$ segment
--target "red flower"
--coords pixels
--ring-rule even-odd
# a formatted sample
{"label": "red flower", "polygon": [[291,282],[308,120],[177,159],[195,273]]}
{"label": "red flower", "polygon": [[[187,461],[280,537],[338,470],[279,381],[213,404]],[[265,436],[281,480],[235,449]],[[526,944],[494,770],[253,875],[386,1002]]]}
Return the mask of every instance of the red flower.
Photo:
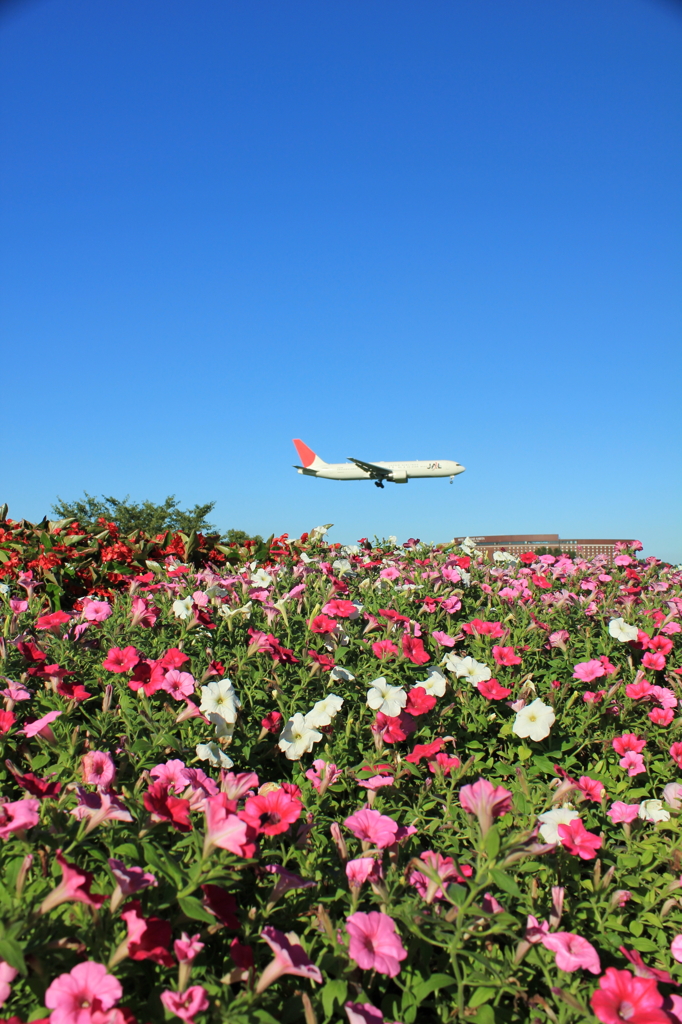
{"label": "red flower", "polygon": [[500,685],[497,679],[492,678],[475,684],[481,695],[490,700],[500,700],[508,696],[513,691]]}
{"label": "red flower", "polygon": [[558,824],[558,831],[561,843],[570,853],[586,860],[594,858],[598,849],[602,846],[602,838],[586,830],[579,817],[568,824]]}
{"label": "red flower", "polygon": [[618,753],[623,756],[630,751],[639,754],[643,750],[646,745],[646,741],[638,738],[635,734],[627,733],[613,739],[612,744],[613,749]]}
{"label": "red flower", "polygon": [[207,910],[211,913],[225,926],[236,931],[240,929],[240,922],[236,915],[237,905],[235,897],[220,886],[213,884],[203,884],[201,888],[204,898],[203,902]]}
{"label": "red flower", "polygon": [[501,666],[510,666],[522,664],[522,660],[515,652],[513,646],[504,647],[497,645],[493,645],[492,650],[492,655],[497,664]]}
{"label": "red flower", "polygon": [[239,815],[241,819],[258,831],[270,835],[276,835],[287,831],[290,825],[300,817],[302,806],[301,802],[281,788],[251,797],[246,800],[244,809]]}
{"label": "red flower", "polygon": [[435,707],[436,703],[436,698],[432,695],[427,693],[423,687],[417,686],[408,691],[407,702],[404,711],[411,715],[418,716],[427,713]]}
{"label": "red flower", "polygon": [[279,731],[283,717],[279,711],[273,711],[266,715],[261,721],[261,727],[271,733],[276,733]]}
{"label": "red flower", "polygon": [[123,649],[116,647],[111,648],[108,652],[107,656],[103,663],[103,668],[112,673],[125,673],[131,671],[135,666],[139,660],[139,655],[134,646],[128,646]]}
{"label": "red flower", "polygon": [[128,932],[128,955],[134,960],[138,961],[150,959],[163,966],[170,967],[174,965],[174,959],[169,950],[171,939],[171,923],[156,917],[145,918],[140,914],[141,906],[140,902],[136,900],[126,905],[120,916],[126,921]]}
{"label": "red flower", "polygon": [[677,742],[672,744],[669,750],[670,755],[677,765],[682,769],[682,742]]}
{"label": "red flower", "polygon": [[626,1021],[630,1024],[669,1024],[669,1016],[662,1010],[663,998],[654,979],[635,977],[627,970],[620,971],[610,966],[599,980],[599,989],[594,992],[591,998],[591,1005],[595,1014],[603,1024],[622,1024]]}
{"label": "red flower", "polygon": [[190,800],[169,795],[168,785],[160,780],[152,784],[144,795],[144,806],[151,813],[153,821],[169,821],[178,831],[187,832],[193,829],[189,819]]}
{"label": "red flower", "polygon": [[162,688],[165,681],[165,672],[159,661],[148,659],[142,659],[137,662],[132,676],[128,683],[131,690],[136,691],[140,689],[148,696]]}
{"label": "red flower", "polygon": [[26,661],[45,661],[47,658],[47,654],[40,649],[35,643],[31,642],[17,641],[15,645]]}
{"label": "red flower", "polygon": [[375,656],[381,660],[386,660],[398,654],[399,652],[398,648],[389,639],[383,639],[372,644],[372,650]]}
{"label": "red flower", "polygon": [[0,735],[4,735],[9,731],[16,721],[16,717],[14,713],[10,711],[0,711]]}
{"label": "red flower", "polygon": [[551,589],[553,583],[545,576],[534,573],[531,577],[533,583],[537,586],[543,589]]}
{"label": "red flower", "polygon": [[317,652],[309,648],[308,654],[314,662],[321,666],[325,670],[330,670],[334,667],[335,663],[332,658]]}
{"label": "red flower", "polygon": [[334,615],[343,618],[356,617],[358,613],[358,609],[352,601],[340,599],[333,599],[325,604],[322,610],[324,614],[331,616]]}
{"label": "red flower", "polygon": [[385,618],[389,621],[395,624],[400,622],[407,623],[410,621],[409,617],[403,615],[391,609],[379,609],[377,614]]}
{"label": "red flower", "polygon": [[32,795],[40,799],[56,797],[62,789],[62,783],[39,778],[30,772],[26,773],[22,775],[17,772],[13,774],[16,783]]}
{"label": "red flower", "polygon": [[48,630],[57,633],[59,630],[59,626],[69,621],[71,616],[62,611],[58,611],[40,616],[39,616],[34,624],[38,630]]}
{"label": "red flower", "polygon": [[538,556],[532,551],[528,551],[520,554],[520,561],[526,565],[529,565],[536,561]]}
{"label": "red flower", "polygon": [[444,753],[437,753],[434,758],[429,760],[428,766],[431,773],[436,774],[437,768],[441,769],[446,776],[453,770],[461,766],[461,760],[456,756],[451,756]]}
{"label": "red flower", "polygon": [[321,634],[332,633],[335,629],[337,625],[336,620],[329,617],[323,614],[318,614],[310,623],[310,629],[312,632]]}
{"label": "red flower", "polygon": [[408,736],[415,731],[417,727],[413,717],[407,714],[403,711],[399,716],[392,717],[384,715],[382,712],[377,712],[375,723],[372,726],[372,730],[381,734],[385,742],[391,744],[405,740]]}
{"label": "red flower", "polygon": [[409,762],[415,764],[419,764],[421,760],[425,758],[429,760],[435,756],[442,748],[444,744],[444,739],[437,739],[427,744],[416,744],[413,750],[405,759]]}
{"label": "red flower", "polygon": [[489,636],[494,639],[499,639],[504,637],[506,633],[500,622],[489,622],[478,619],[474,619],[469,623],[465,624],[461,627],[463,632],[469,635],[482,635]]}
{"label": "red flower", "polygon": [[430,660],[430,657],[424,648],[423,641],[419,638],[410,636],[409,634],[404,634],[402,640],[402,646],[405,657],[413,663],[419,665],[424,664]]}
{"label": "red flower", "polygon": [[189,657],[177,648],[169,648],[158,663],[163,669],[178,669],[189,660]]}

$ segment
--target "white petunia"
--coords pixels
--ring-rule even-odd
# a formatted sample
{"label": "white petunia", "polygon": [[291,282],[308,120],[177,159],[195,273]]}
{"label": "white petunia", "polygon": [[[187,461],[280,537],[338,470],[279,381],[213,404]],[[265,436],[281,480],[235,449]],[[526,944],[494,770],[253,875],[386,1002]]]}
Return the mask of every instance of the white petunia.
{"label": "white petunia", "polygon": [[417,681],[416,686],[423,688],[429,694],[435,697],[442,697],[445,692],[447,681],[443,673],[437,668],[433,667],[428,672],[427,679]]}
{"label": "white petunia", "polygon": [[388,684],[384,677],[378,677],[372,684],[367,694],[367,706],[375,711],[379,711],[389,717],[397,717],[405,706],[407,701],[407,694],[402,688]]}
{"label": "white petunia", "polygon": [[331,529],[334,524],[329,523],[324,525],[313,528],[310,532],[309,535],[310,540],[313,541],[320,539]]}
{"label": "white petunia", "polygon": [[205,744],[197,744],[196,750],[197,757],[201,760],[208,761],[213,767],[228,768],[232,767],[234,763],[230,757],[224,753],[220,746],[214,742],[210,742]]}
{"label": "white petunia", "polygon": [[178,599],[173,602],[172,609],[175,617],[185,621],[193,615],[193,600],[191,596],[189,596],[183,599]]}
{"label": "white petunia", "polygon": [[550,844],[557,844],[561,841],[558,829],[559,824],[567,824],[580,817],[577,811],[568,807],[561,807],[549,811],[539,815],[539,821],[543,823],[539,830],[540,835],[545,843]]}
{"label": "white petunia", "polygon": [[335,666],[330,673],[330,682],[339,681],[351,682],[355,680],[355,676],[347,670],[339,666]]}
{"label": "white petunia", "polygon": [[539,741],[547,737],[555,720],[555,714],[553,708],[543,702],[540,698],[536,699],[518,711],[513,722],[512,731],[521,738],[529,738],[535,741]]}
{"label": "white petunia", "polygon": [[333,719],[340,710],[344,702],[343,698],[330,693],[327,697],[315,703],[313,707],[305,716],[305,722],[307,726],[315,729],[330,725]]}
{"label": "white petunia", "polygon": [[206,717],[216,728],[216,737],[230,739],[231,741],[234,731],[234,723],[230,723],[218,713],[207,713]]}
{"label": "white petunia", "polygon": [[254,585],[266,588],[273,582],[273,577],[269,574],[264,569],[260,568],[251,574],[250,580]]}
{"label": "white petunia", "polygon": [[341,558],[335,560],[332,564],[332,568],[336,570],[336,571],[340,576],[347,572],[352,571],[352,566],[350,562],[347,558]]}
{"label": "white petunia", "polygon": [[318,742],[323,738],[323,734],[308,725],[304,716],[300,713],[296,713],[288,721],[282,731],[278,745],[289,760],[299,760],[303,754],[312,751],[314,744]]}
{"label": "white petunia", "polygon": [[459,677],[464,678],[474,685],[480,682],[486,681],[492,677],[492,673],[488,666],[479,662],[471,656],[462,657],[452,653],[446,655],[441,663],[450,671]]}
{"label": "white petunia", "polygon": [[238,710],[241,705],[230,679],[226,678],[221,680],[212,682],[201,687],[202,695],[200,710],[209,717],[212,713],[221,717],[227,724],[235,724]]}
{"label": "white petunia", "polygon": [[669,811],[664,809],[662,801],[658,799],[649,799],[641,802],[639,807],[638,818],[653,822],[669,821],[671,817]]}
{"label": "white petunia", "polygon": [[638,634],[638,627],[627,624],[623,618],[619,617],[610,620],[608,628],[609,632],[612,637],[624,643],[637,640]]}
{"label": "white petunia", "polygon": [[218,614],[223,618],[229,619],[239,614],[243,615],[246,619],[250,617],[253,607],[253,601],[249,601],[244,605],[237,608],[231,608],[227,605],[221,605],[218,609]]}

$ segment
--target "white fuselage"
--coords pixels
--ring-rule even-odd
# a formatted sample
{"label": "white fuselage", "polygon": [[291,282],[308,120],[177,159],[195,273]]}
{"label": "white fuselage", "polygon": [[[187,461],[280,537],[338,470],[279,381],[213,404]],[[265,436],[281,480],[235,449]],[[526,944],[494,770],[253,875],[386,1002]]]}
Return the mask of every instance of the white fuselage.
{"label": "white fuselage", "polygon": [[[452,460],[415,460],[411,461],[378,461],[371,464],[387,471],[385,478],[388,482],[404,483],[413,478],[453,477],[465,471],[465,467]],[[352,463],[331,464],[324,463],[318,468],[298,468],[298,473],[334,480],[369,480],[374,478],[372,474]]]}

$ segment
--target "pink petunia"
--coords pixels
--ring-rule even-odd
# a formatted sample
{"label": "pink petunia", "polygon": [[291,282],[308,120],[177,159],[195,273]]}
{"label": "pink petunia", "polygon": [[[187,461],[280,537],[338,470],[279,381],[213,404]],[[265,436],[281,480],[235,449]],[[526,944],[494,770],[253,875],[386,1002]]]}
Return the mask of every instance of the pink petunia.
{"label": "pink petunia", "polygon": [[432,636],[440,646],[448,648],[454,647],[455,643],[455,638],[442,631],[436,630],[431,633]]}
{"label": "pink petunia", "polygon": [[640,805],[639,803],[627,803],[620,801],[614,801],[611,805],[607,813],[614,824],[621,823],[629,823],[633,821],[638,817]]}
{"label": "pink petunia", "polygon": [[583,663],[579,663],[574,666],[573,677],[585,683],[590,683],[606,674],[604,666],[600,660],[593,659]]}
{"label": "pink petunia", "polygon": [[391,917],[381,912],[372,911],[368,913],[357,912],[349,916],[346,921],[346,926],[349,936],[349,956],[364,970],[375,970],[379,973],[394,977],[400,972],[400,961],[406,959],[407,953],[395,928],[395,923]]}
{"label": "pink petunia", "polygon": [[5,961],[0,959],[0,1007],[6,1002],[11,993],[11,984],[14,980],[18,972],[15,968],[13,968]]}
{"label": "pink petunia", "polygon": [[512,690],[500,685],[497,679],[491,677],[491,679],[479,682],[475,685],[482,696],[489,700],[500,700],[507,697],[511,694]]}
{"label": "pink petunia", "polygon": [[84,599],[82,615],[87,622],[101,622],[105,621],[113,614],[113,610],[108,601],[98,601],[89,599]]}
{"label": "pink petunia", "polygon": [[95,750],[87,752],[83,757],[81,763],[81,769],[83,781],[86,785],[95,785],[103,789],[109,788],[115,779],[116,769],[113,759],[109,753]]}
{"label": "pink petunia", "polygon": [[174,941],[174,949],[175,955],[179,963],[191,963],[205,946],[200,940],[200,934],[196,934],[190,937],[187,933],[183,932],[180,940]]}
{"label": "pink petunia", "polygon": [[493,657],[496,663],[501,666],[511,666],[522,664],[522,659],[516,654],[513,646],[505,646],[493,645],[492,650]]}
{"label": "pink petunia", "polygon": [[374,857],[363,857],[351,860],[346,863],[346,875],[351,889],[360,889],[363,884],[368,880],[375,882],[381,881],[382,874],[380,865]]}
{"label": "pink petunia", "polygon": [[160,997],[162,1003],[167,1010],[188,1024],[193,1024],[196,1015],[208,1009],[210,1003],[205,989],[200,985],[193,985],[181,992],[175,992],[171,990],[165,990],[161,992]]}
{"label": "pink petunia", "polygon": [[369,1003],[358,1004],[360,1003],[345,1002],[344,1007],[349,1024],[384,1024],[383,1012]]}
{"label": "pink petunia", "polygon": [[409,884],[415,887],[420,896],[429,904],[435,899],[445,899],[445,890],[450,883],[465,881],[452,858],[444,856],[438,852],[429,850],[421,853],[420,858],[431,872],[437,876],[437,881],[416,867],[417,861],[412,862],[415,866],[409,874],[408,879]]}
{"label": "pink petunia", "polygon": [[670,1024],[670,1019],[663,1009],[663,997],[659,991],[655,980],[633,976],[628,970],[621,971],[610,966],[599,980],[599,987],[593,994],[590,1001],[594,1013],[603,1024],[619,1024],[625,1020],[630,1024]]}
{"label": "pink petunia", "polygon": [[627,769],[627,772],[630,777],[646,772],[646,768],[642,754],[631,751],[627,751],[625,755],[619,760],[619,764],[623,769]]}
{"label": "pink petunia", "polygon": [[105,1011],[111,1010],[122,996],[122,988],[120,983],[114,976],[109,974],[104,965],[91,961],[87,961],[78,964],[68,973],[60,975],[51,983],[45,994],[45,1005],[52,1011],[50,1015],[50,1024],[99,1024],[110,1019]]}
{"label": "pink petunia", "polygon": [[580,968],[588,970],[594,974],[599,974],[601,968],[599,956],[596,950],[588,940],[578,935],[568,932],[547,933],[542,940],[544,947],[555,953],[556,965],[563,971],[572,972]]}
{"label": "pink petunia", "polygon": [[307,978],[322,984],[322,975],[318,967],[311,962],[301,945],[298,936],[292,932],[285,934],[270,926],[266,926],[261,932],[261,936],[267,943],[275,954],[273,961],[265,968],[257,984],[256,993],[260,994],[271,984],[283,975],[292,975]]}
{"label": "pink petunia", "polygon": [[372,650],[375,656],[381,660],[386,660],[395,657],[399,654],[399,650],[397,646],[388,639],[377,641],[372,644]]}
{"label": "pink petunia", "polygon": [[40,814],[40,800],[32,798],[6,802],[0,804],[0,838],[9,839],[13,833],[25,830],[34,826],[39,822]]}
{"label": "pink petunia", "polygon": [[655,671],[664,671],[666,664],[666,658],[662,653],[658,652],[647,651],[643,656],[642,663],[643,668]]}
{"label": "pink petunia", "polygon": [[37,720],[27,723],[22,732],[28,739],[38,734],[44,735],[45,739],[55,739],[50,728],[51,723],[61,716],[62,712],[54,710],[49,712]]}
{"label": "pink petunia", "polygon": [[459,795],[461,804],[466,812],[477,815],[481,832],[485,835],[491,826],[494,818],[505,814],[511,809],[512,793],[501,786],[496,787],[482,777],[474,784],[466,785],[461,788]]}
{"label": "pink petunia", "polygon": [[138,652],[134,646],[128,646],[123,649],[116,647],[111,648],[108,652],[107,656],[103,663],[103,668],[110,672],[119,674],[126,673],[132,670],[140,659]]}
{"label": "pink petunia", "polygon": [[581,793],[588,799],[597,803],[601,803],[602,798],[606,795],[606,791],[604,785],[598,781],[586,776],[580,776],[577,785]]}
{"label": "pink petunia", "polygon": [[381,849],[390,845],[395,841],[399,825],[391,818],[381,814],[375,810],[364,808],[345,819],[344,825],[352,831],[354,835],[364,843],[376,846]]}
{"label": "pink petunia", "polygon": [[682,742],[673,743],[669,749],[670,756],[680,769],[682,766]]}
{"label": "pink petunia", "polygon": [[638,738],[634,733],[628,733],[617,737],[612,740],[613,749],[619,754],[624,755],[628,752],[640,753],[646,745],[646,740]]}
{"label": "pink petunia", "polygon": [[191,673],[186,672],[182,672],[177,669],[170,669],[166,674],[161,688],[167,692],[176,700],[183,700],[195,693],[195,680]]}

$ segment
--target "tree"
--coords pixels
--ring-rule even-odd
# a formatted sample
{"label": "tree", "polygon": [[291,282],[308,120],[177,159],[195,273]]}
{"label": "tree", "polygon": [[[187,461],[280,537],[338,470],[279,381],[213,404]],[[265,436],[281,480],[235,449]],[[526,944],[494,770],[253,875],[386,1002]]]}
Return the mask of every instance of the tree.
{"label": "tree", "polygon": [[128,535],[140,529],[152,537],[167,530],[179,531],[188,535],[194,530],[206,534],[218,534],[218,529],[206,520],[215,505],[215,501],[184,510],[180,509],[174,495],[168,496],[161,505],[148,500],[138,503],[130,501],[129,494],[123,500],[103,496],[99,498],[84,492],[84,499],[67,502],[59,497],[51,511],[60,519],[75,518],[84,528],[91,529],[96,527],[98,519],[102,518],[117,525],[123,535]]}

